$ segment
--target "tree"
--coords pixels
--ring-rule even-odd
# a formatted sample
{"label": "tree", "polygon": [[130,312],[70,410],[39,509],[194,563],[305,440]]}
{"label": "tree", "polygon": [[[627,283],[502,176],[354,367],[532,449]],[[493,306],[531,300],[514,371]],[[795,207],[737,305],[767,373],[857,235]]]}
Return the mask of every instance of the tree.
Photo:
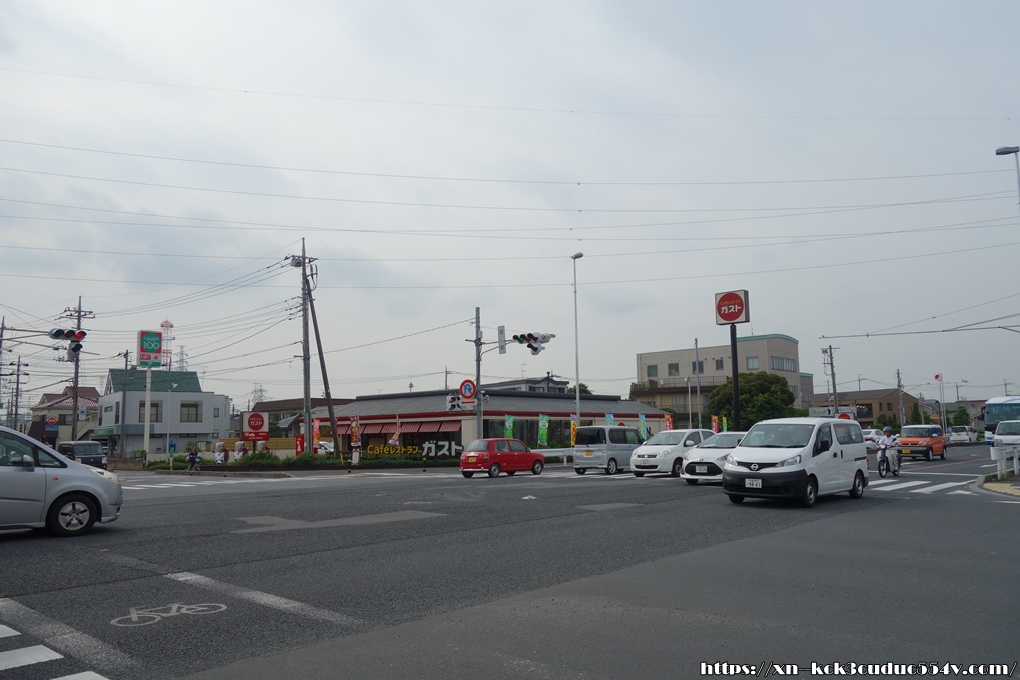
{"label": "tree", "polygon": [[892,428],[893,432],[898,433],[900,430],[900,425],[892,416],[882,413],[875,419],[875,427],[878,429],[883,429],[887,426]]}
{"label": "tree", "polygon": [[964,406],[959,406],[951,417],[950,421],[952,426],[969,426],[971,423],[971,418],[969,413]]}
{"label": "tree", "polygon": [[[773,418],[788,417],[794,414],[792,406],[796,399],[783,376],[761,372],[741,374],[739,384],[740,390],[741,420],[740,427],[745,430],[760,421]],[[732,379],[728,378],[726,382],[712,391],[708,406],[709,414],[725,417],[733,423]]]}
{"label": "tree", "polygon": [[908,422],[909,424],[914,425],[921,424],[922,421],[921,414],[918,402],[915,402],[912,407]]}
{"label": "tree", "polygon": [[[584,395],[585,394],[592,394],[591,390],[588,387],[585,383],[579,383],[580,387],[580,394]],[[566,393],[573,394],[575,393],[575,387],[570,387],[566,389]]]}

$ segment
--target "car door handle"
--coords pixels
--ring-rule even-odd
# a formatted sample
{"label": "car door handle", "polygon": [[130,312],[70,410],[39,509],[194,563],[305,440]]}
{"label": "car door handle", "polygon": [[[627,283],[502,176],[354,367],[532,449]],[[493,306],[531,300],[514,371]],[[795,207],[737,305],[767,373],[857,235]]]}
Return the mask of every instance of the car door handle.
{"label": "car door handle", "polygon": [[836,458],[838,454],[838,453],[839,452],[833,452],[833,456],[831,457]]}

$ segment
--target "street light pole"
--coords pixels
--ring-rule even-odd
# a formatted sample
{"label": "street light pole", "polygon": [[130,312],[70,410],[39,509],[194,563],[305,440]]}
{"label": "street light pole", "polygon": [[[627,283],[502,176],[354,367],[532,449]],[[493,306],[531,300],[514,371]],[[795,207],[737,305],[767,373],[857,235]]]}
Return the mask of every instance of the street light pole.
{"label": "street light pole", "polygon": [[578,319],[577,292],[576,263],[583,256],[583,252],[578,252],[571,256],[573,267],[573,287],[575,331],[575,414],[577,425],[580,428],[580,390],[579,367],[579,342]]}
{"label": "street light pole", "polygon": [[1010,147],[999,147],[995,152],[997,156],[1013,155],[1017,170],[1018,198],[1018,205],[1020,205],[1020,147],[1016,146],[1012,146]]}

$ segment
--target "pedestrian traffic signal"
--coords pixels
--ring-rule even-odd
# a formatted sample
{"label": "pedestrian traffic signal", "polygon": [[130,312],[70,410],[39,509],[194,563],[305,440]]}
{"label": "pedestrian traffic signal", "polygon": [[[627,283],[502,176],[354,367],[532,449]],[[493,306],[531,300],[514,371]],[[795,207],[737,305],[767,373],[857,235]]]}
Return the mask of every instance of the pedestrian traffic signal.
{"label": "pedestrian traffic signal", "polygon": [[512,336],[514,340],[520,344],[526,344],[533,355],[537,355],[544,350],[544,344],[549,342],[551,338],[555,338],[555,334],[539,333],[526,333]]}

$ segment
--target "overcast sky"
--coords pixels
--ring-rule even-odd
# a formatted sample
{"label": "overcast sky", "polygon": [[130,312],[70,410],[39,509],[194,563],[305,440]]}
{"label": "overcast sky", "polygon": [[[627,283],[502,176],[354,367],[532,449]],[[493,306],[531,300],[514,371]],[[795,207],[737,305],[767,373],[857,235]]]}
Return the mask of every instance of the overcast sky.
{"label": "overcast sky", "polygon": [[[518,346],[484,355],[484,379],[574,374],[571,253],[584,252],[577,264],[581,379],[598,392],[627,394],[638,352],[727,343],[728,330],[714,324],[714,292],[748,288],[753,321],[740,334],[784,333],[800,340],[801,370],[814,373],[816,393],[825,391],[820,349],[833,336],[1020,323],[1020,292],[1015,275],[1020,242],[1016,166],[995,147],[1020,144],[1016,2],[312,2],[0,2],[0,7],[0,204],[2,307],[8,326],[44,330],[80,296],[90,311],[83,380],[98,387],[140,330],[173,322],[175,351],[182,347],[206,388],[227,394],[243,409],[257,383],[273,398],[300,397],[299,274],[281,263],[305,242],[318,267],[317,307],[326,350],[334,396],[442,388],[447,367],[452,386],[474,371],[470,319],[479,305],[486,340],[496,340],[496,327],[557,334],[539,357]],[[967,399],[1020,392],[1020,337],[1006,329],[833,340],[840,389],[894,386],[897,367],[911,392],[934,396],[933,376],[940,371]],[[7,343],[3,359],[29,362],[28,404],[72,375],[51,348]],[[322,395],[317,362],[312,393]]]}

